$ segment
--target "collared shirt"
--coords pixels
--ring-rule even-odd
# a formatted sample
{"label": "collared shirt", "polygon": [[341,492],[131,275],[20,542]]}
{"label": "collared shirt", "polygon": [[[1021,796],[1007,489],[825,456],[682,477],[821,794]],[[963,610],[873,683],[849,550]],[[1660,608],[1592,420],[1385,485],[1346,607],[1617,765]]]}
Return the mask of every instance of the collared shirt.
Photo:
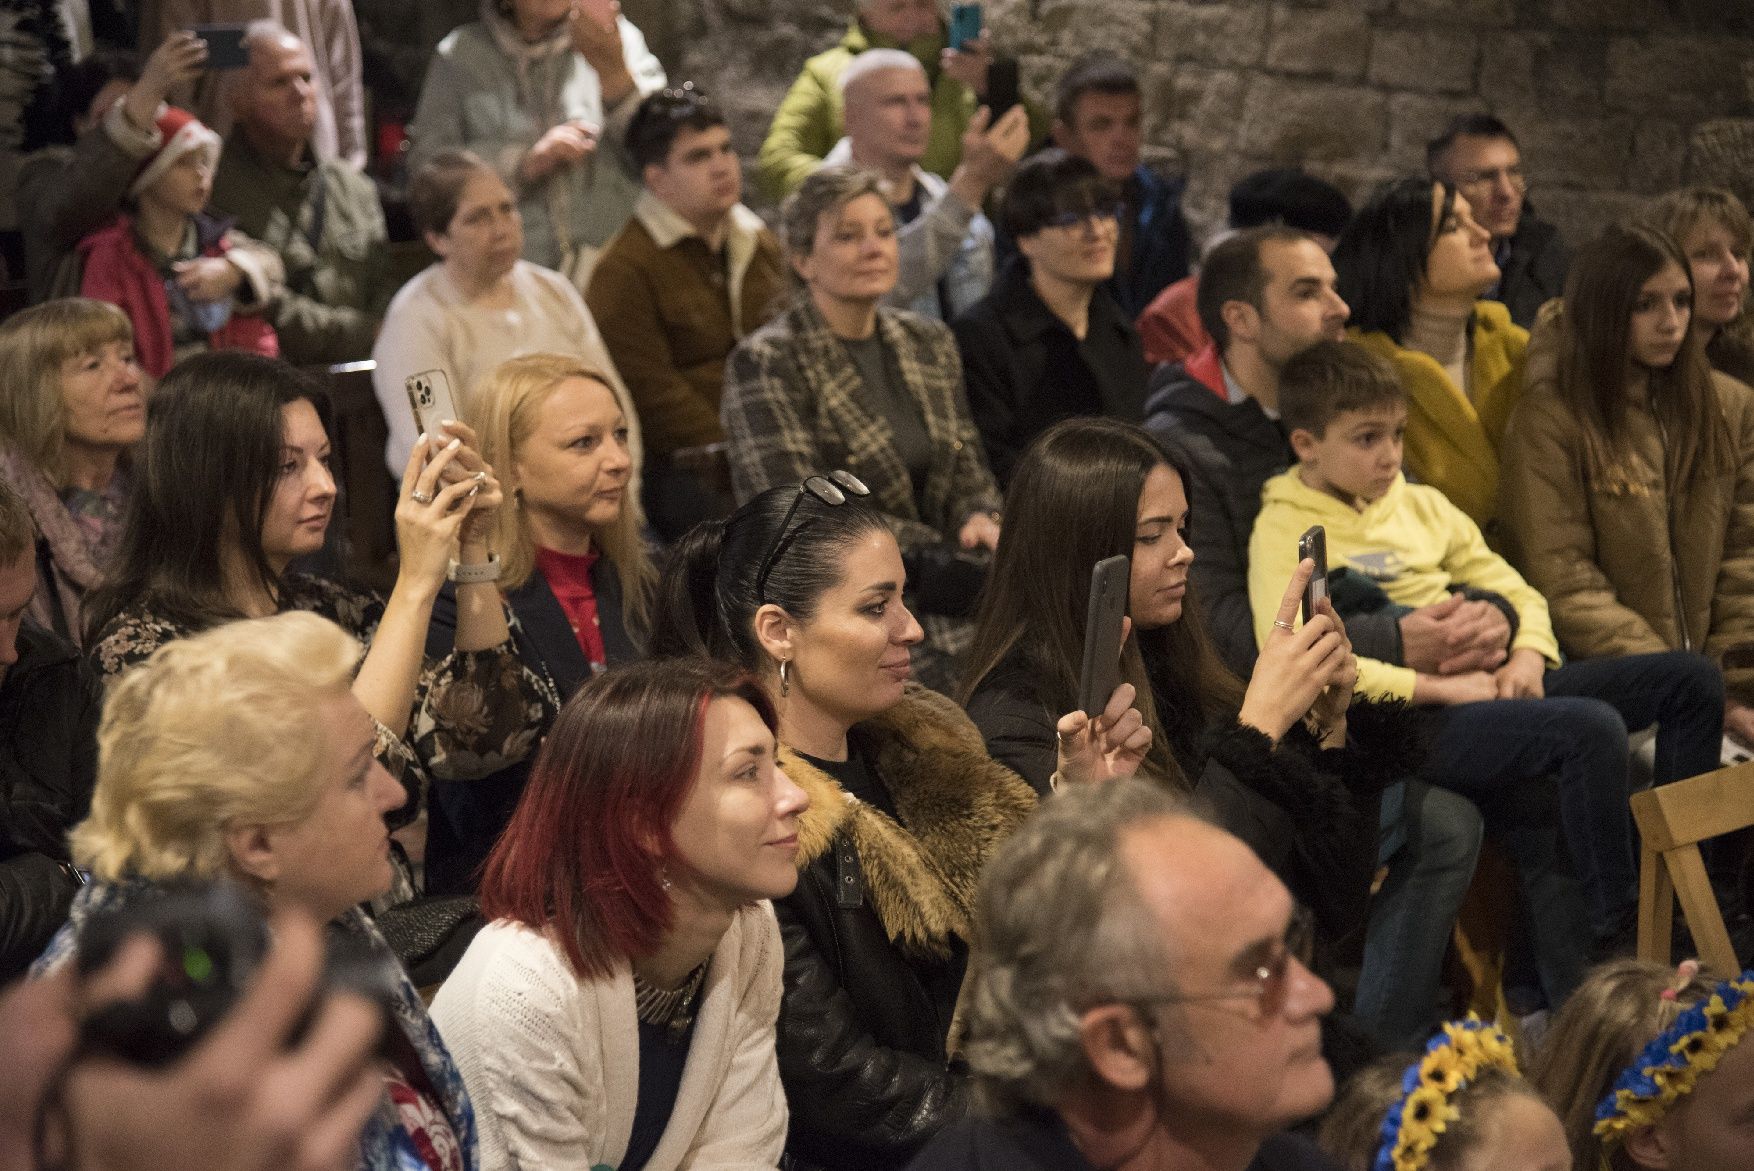
{"label": "collared shirt", "polygon": [[[1239,405],[1252,398],[1233,376],[1225,363],[1221,359],[1220,364],[1227,401],[1231,405]],[[1256,400],[1257,405],[1268,418],[1277,422],[1280,418],[1280,412]]]}

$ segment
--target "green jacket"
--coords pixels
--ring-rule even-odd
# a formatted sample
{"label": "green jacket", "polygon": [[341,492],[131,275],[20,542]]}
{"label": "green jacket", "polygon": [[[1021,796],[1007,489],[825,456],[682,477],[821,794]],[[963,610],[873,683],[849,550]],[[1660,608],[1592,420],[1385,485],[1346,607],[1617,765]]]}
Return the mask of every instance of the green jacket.
{"label": "green jacket", "polygon": [[286,268],[286,288],[270,316],[286,360],[302,366],[368,359],[383,311],[395,290],[388,258],[386,226],[372,180],[344,162],[330,159],[297,168],[262,157],[239,130],[228,138],[215,174],[211,207],[235,219],[236,227],[280,256]]}
{"label": "green jacket", "polygon": [[[920,166],[947,179],[960,161],[961,140],[979,104],[973,91],[941,71],[938,60],[946,43],[944,29],[905,45],[867,33],[855,18],[838,45],[809,59],[779,106],[757,159],[761,181],[768,196],[779,200],[796,188],[843,136],[843,110],[839,79],[852,57],[869,48],[903,48],[920,61],[932,86],[933,109],[930,140]],[[1046,134],[1045,116],[1028,104],[1033,142]]]}

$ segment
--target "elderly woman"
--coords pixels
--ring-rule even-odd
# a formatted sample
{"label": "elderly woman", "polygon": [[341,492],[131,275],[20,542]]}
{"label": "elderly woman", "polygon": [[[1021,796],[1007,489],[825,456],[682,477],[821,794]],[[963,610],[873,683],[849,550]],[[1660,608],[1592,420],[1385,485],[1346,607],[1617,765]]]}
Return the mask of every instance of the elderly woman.
{"label": "elderly woman", "polygon": [[494,921],[478,935],[433,1004],[434,1016],[482,1110],[483,1170],[609,1166],[629,1171],[776,1167],[786,1137],[787,1109],[773,1046],[784,954],[769,900],[792,893],[806,796],[775,764],[776,717],[769,694],[754,677],[701,659],[671,659],[612,671],[584,688],[563,710],[546,742],[508,833],[490,858],[482,890],[483,909]]}
{"label": "elderly woman", "polygon": [[927,632],[918,674],[932,686],[950,680],[949,660],[967,643],[966,619],[985,570],[962,551],[993,549],[997,545],[999,494],[967,405],[953,334],[940,322],[879,305],[897,279],[898,259],[894,217],[874,173],[832,165],[808,177],[782,209],[782,236],[801,291],[787,310],[742,342],[728,360],[722,407],[736,497],[744,502],[773,486],[796,483],[824,467],[844,467],[871,489],[867,504],[885,516],[901,547]]}
{"label": "elderly woman", "polygon": [[439,44],[428,69],[411,129],[411,163],[418,168],[445,150],[469,149],[484,157],[514,191],[529,228],[523,254],[539,265],[562,270],[582,289],[596,253],[631,215],[641,182],[620,151],[626,128],[640,97],[665,86],[664,69],[613,0],[485,0],[480,21],[457,28]]}
{"label": "elderly woman", "polygon": [[[630,442],[631,404],[602,374],[573,356],[535,353],[508,361],[484,380],[473,400],[468,418],[480,437],[482,456],[500,469],[515,506],[496,512],[492,540],[504,566],[497,586],[510,614],[517,653],[524,663],[546,676],[563,701],[606,667],[639,657],[656,576],[641,535],[638,457]],[[522,760],[484,780],[434,785],[426,859],[428,892],[439,894],[475,888],[476,871],[509,819],[530,771]],[[455,589],[447,586],[436,604],[428,638],[428,655],[440,659],[453,648],[458,614]]]}
{"label": "elderly woman", "polygon": [[[449,150],[434,157],[414,175],[408,195],[413,219],[439,261],[414,277],[392,299],[372,355],[375,362],[374,389],[389,427],[385,458],[392,475],[399,475],[418,436],[404,383],[409,375],[437,369],[447,377],[458,409],[466,415],[475,386],[506,359],[525,353],[548,352],[575,355],[603,374],[621,395],[626,393],[592,317],[577,289],[557,272],[520,259],[524,238],[519,205],[501,177],[475,154]],[[637,451],[638,422],[629,416],[630,435]]]}
{"label": "elderly woman", "polygon": [[36,555],[37,587],[29,608],[33,620],[78,644],[84,635],[83,598],[98,582],[113,557],[131,484],[127,451],[143,437],[146,419],[144,383],[133,345],[133,331],[126,315],[112,304],[84,299],[63,299],[32,307],[0,323],[0,413],[0,474],[22,497],[41,537]]}
{"label": "elderly woman", "polygon": [[[180,364],[156,390],[141,456],[141,485],[133,497],[112,574],[88,606],[94,635],[90,651],[102,673],[113,680],[165,644],[235,619],[293,610],[311,610],[339,623],[368,645],[353,690],[378,724],[378,751],[401,775],[411,797],[397,824],[413,820],[424,779],[417,759],[439,775],[462,778],[491,772],[528,753],[557,703],[545,679],[518,663],[494,585],[499,563],[489,552],[487,533],[500,495],[498,482],[469,445],[474,436],[460,423],[449,442],[421,440],[407,463],[396,513],[401,569],[387,600],[325,578],[290,571],[293,560],[320,550],[337,501],[323,391],[309,377],[279,361],[241,354],[207,354]],[[431,608],[447,576],[456,581],[460,614],[453,652],[427,663],[422,655]]]}
{"label": "elderly woman", "polygon": [[[358,904],[386,893],[393,881],[386,814],[402,802],[402,788],[373,757],[374,723],[350,685],[361,647],[335,625],[312,614],[298,613],[224,626],[166,646],[112,691],[99,731],[100,767],[90,816],[73,831],[73,856],[94,878],[76,898],[69,921],[39,967],[66,960],[94,915],[152,898],[169,882],[228,879],[255,893],[267,909],[294,906],[361,940],[389,963],[389,948]],[[410,982],[402,975],[394,991],[395,1036],[380,1106],[361,1136],[354,1165],[377,1171],[471,1171],[475,1166],[474,1116],[460,1078]]]}

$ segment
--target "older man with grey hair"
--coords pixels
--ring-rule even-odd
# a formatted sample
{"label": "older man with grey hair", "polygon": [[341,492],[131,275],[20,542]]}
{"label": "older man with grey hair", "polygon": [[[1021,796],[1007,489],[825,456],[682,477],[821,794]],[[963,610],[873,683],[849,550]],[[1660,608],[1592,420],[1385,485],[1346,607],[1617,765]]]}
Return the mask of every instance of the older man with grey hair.
{"label": "older man with grey hair", "polygon": [[248,64],[234,79],[229,93],[235,121],[216,170],[211,198],[212,208],[234,218],[238,228],[277,253],[286,267],[286,288],[271,313],[283,356],[297,364],[327,364],[368,358],[386,305],[395,291],[388,255],[386,225],[374,184],[352,163],[319,155],[311,143],[319,115],[311,49],[296,35],[272,20],[251,23],[247,31]]}
{"label": "older man with grey hair", "polygon": [[1333,1006],[1332,992],[1305,964],[1308,923],[1285,888],[1242,841],[1206,821],[1161,785],[1145,780],[1120,780],[1058,793],[997,852],[984,874],[976,908],[974,962],[964,993],[964,1054],[975,1075],[977,1113],[943,1132],[914,1162],[910,1171],[1217,1171],[1325,1169],[1333,1165],[1306,1141],[1280,1132],[1322,1110],[1333,1096],[1333,1078],[1321,1052],[1320,1018]]}
{"label": "older man with grey hair", "polygon": [[931,89],[924,69],[912,55],[899,49],[876,48],[855,56],[840,77],[846,135],[829,152],[822,165],[851,163],[878,173],[896,218],[900,267],[897,284],[884,302],[948,322],[987,295],[994,273],[994,229],[980,208],[994,188],[1003,183],[1029,144],[1029,126],[1025,110],[1018,105],[991,124],[987,110],[977,111],[963,137],[961,159],[948,181],[923,169],[920,162],[929,146],[933,114]]}

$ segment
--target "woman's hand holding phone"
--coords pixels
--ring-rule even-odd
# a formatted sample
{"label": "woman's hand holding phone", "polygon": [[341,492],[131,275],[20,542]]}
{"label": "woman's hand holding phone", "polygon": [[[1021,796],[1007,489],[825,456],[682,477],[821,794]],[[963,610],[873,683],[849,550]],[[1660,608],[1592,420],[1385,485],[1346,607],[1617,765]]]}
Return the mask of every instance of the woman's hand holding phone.
{"label": "woman's hand holding phone", "polygon": [[1353,698],[1358,678],[1358,664],[1343,622],[1333,608],[1331,597],[1323,597],[1319,607],[1320,613],[1331,619],[1345,646],[1345,657],[1311,706],[1308,715],[1324,748],[1341,748],[1345,742],[1346,716]]}
{"label": "woman's hand holding phone", "polygon": [[[1151,747],[1152,733],[1135,706],[1136,690],[1132,684],[1123,682],[1114,688],[1101,712],[1093,719],[1080,709],[1063,715],[1056,724],[1057,757],[1055,774],[1066,783],[1090,783],[1134,775]],[[1131,619],[1123,616],[1117,656],[1131,632]]]}
{"label": "woman's hand holding phone", "polygon": [[480,492],[488,478],[471,475],[447,484],[443,482],[445,470],[456,462],[464,448],[462,439],[423,435],[415,444],[406,467],[395,513],[396,534],[400,560],[399,585],[404,581],[421,587],[435,598],[444,581],[465,521],[470,514],[469,499]]}
{"label": "woman's hand holding phone", "polygon": [[[1326,604],[1301,627],[1294,625],[1315,563],[1305,558],[1294,571],[1249,680],[1238,719],[1277,742],[1291,726],[1308,715],[1325,690],[1356,679],[1356,663],[1342,625],[1330,604]],[[1347,705],[1352,685],[1345,686]],[[1330,707],[1339,700],[1329,699]]]}
{"label": "woman's hand holding phone", "polygon": [[446,437],[462,441],[444,479],[476,485],[464,500],[467,512],[459,537],[459,563],[470,564],[485,561],[496,515],[503,502],[503,492],[494,470],[479,454],[479,439],[471,427],[458,421],[446,421],[440,426]]}

